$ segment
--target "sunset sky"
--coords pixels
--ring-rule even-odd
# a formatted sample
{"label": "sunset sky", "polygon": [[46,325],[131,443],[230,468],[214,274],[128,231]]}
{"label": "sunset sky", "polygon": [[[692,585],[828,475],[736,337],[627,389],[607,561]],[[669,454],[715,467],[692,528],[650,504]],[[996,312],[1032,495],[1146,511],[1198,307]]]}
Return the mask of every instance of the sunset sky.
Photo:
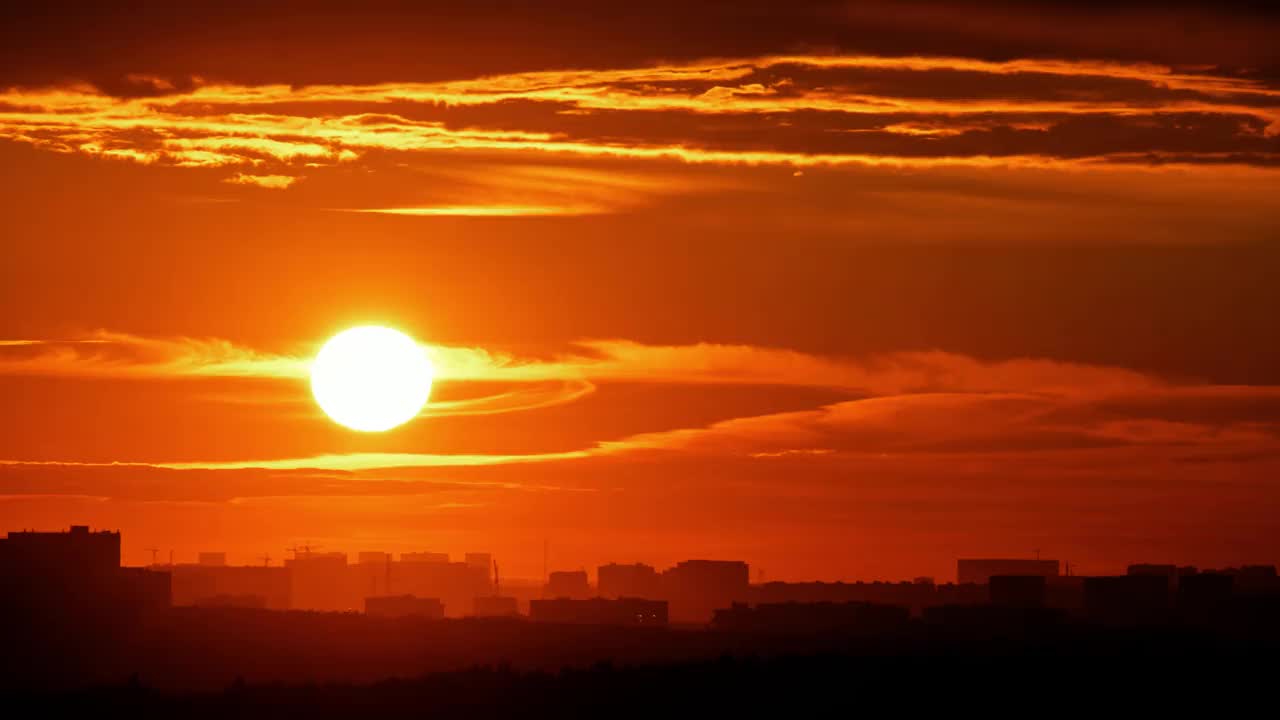
{"label": "sunset sky", "polygon": [[[275,563],[300,542],[340,551],[493,551],[507,576],[538,577],[546,540],[554,570],[639,561],[664,566],[689,557],[744,559],[770,579],[953,579],[956,556],[1047,556],[1069,561],[1083,573],[1119,572],[1129,562],[1276,563],[1280,526],[1280,15],[1263,3],[1129,2],[1091,11],[1074,2],[502,3],[242,3],[6,4],[0,26],[0,531],[84,524],[122,530],[125,563],[147,563],[152,547],[190,562],[200,550],[226,550],[233,563]],[[351,432],[318,409],[308,383],[310,360],[330,335],[366,323],[398,328],[426,345],[437,372],[430,402],[418,418],[386,433]]]}

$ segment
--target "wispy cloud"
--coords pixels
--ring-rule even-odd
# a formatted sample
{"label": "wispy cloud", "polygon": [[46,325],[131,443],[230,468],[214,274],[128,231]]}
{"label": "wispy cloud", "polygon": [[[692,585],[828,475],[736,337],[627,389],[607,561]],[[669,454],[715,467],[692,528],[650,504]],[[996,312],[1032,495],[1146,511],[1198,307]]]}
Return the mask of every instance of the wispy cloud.
{"label": "wispy cloud", "polygon": [[574,207],[532,206],[491,206],[474,205],[469,206],[402,207],[384,208],[339,209],[344,212],[433,217],[439,216],[468,217],[510,217],[569,216],[598,214],[606,211],[602,208],[583,206]]}
{"label": "wispy cloud", "polygon": [[[172,83],[151,86],[159,95],[117,98],[84,86],[0,92],[0,137],[56,151],[195,168],[226,168],[231,181],[281,189],[306,169],[354,162],[372,153],[529,153],[584,158],[667,159],[710,164],[861,165],[919,168],[947,166],[1095,167],[1101,162],[1127,164],[1226,162],[1270,166],[1280,160],[1280,90],[1255,79],[1208,72],[1185,72],[1151,64],[1029,59],[995,62],[963,58],[794,55],[712,60],[684,64],[611,69],[528,72],[440,82],[293,86]],[[461,215],[584,214],[613,206],[505,202],[500,204],[369,207],[370,212]]]}
{"label": "wispy cloud", "polygon": [[470,467],[579,459],[591,456],[588,451],[569,451],[565,452],[519,455],[475,454],[371,453],[356,453],[321,455],[296,458],[280,458],[248,460],[167,462],[79,462],[0,460],[0,465],[41,467],[128,468],[132,467],[177,470],[308,470],[353,471],[376,469]]}
{"label": "wispy cloud", "polygon": [[[578,401],[604,383],[697,384],[811,387],[839,390],[850,399],[807,410],[742,417],[719,422],[597,440],[580,448],[527,454],[357,453],[239,460],[84,463],[84,467],[146,467],[181,471],[272,470],[362,471],[403,468],[460,468],[592,460],[625,454],[658,452],[763,459],[829,461],[850,455],[925,454],[984,456],[1051,452],[1106,453],[1158,448],[1166,461],[1193,455],[1205,459],[1280,452],[1280,388],[1213,385],[1184,380],[1177,382],[1127,369],[1030,358],[990,361],[944,352],[899,352],[854,359],[822,356],[782,349],[710,344],[655,346],[617,340],[584,342],[573,352],[550,358],[525,358],[479,348],[429,347],[441,376],[455,382],[503,383],[502,392],[429,404],[426,416],[494,414],[542,408]],[[0,372],[71,374],[133,378],[204,377],[298,378],[305,375],[306,359],[259,352],[219,340],[151,339],[102,332],[91,336],[83,347],[75,342],[5,341],[7,352],[22,356],[0,362]],[[78,467],[83,464],[51,462],[52,466]],[[29,464],[17,458],[6,464]]]}
{"label": "wispy cloud", "polygon": [[300,178],[288,175],[254,175],[241,173],[225,180],[225,182],[236,184],[253,185],[269,189],[286,189]]}
{"label": "wispy cloud", "polygon": [[71,339],[0,341],[0,346],[9,348],[8,352],[0,351],[0,374],[105,377],[161,378],[170,377],[242,377],[295,378],[308,376],[308,360],[252,350],[221,339],[177,338],[152,338],[107,331],[97,331],[83,338]]}
{"label": "wispy cloud", "polygon": [[[1119,368],[1023,358],[986,363],[964,355],[941,352],[892,352],[853,359],[828,357],[785,349],[709,343],[663,346],[623,340],[587,340],[575,344],[575,350],[546,358],[529,358],[485,348],[427,345],[438,380],[525,383],[565,383],[569,395],[586,393],[593,382],[624,382],[777,385],[833,388],[871,394],[897,394],[938,390],[1058,392],[1150,387],[1160,382],[1142,373]],[[82,339],[0,341],[0,374],[65,375],[153,378],[180,377],[246,377],[296,379],[309,377],[310,354],[283,354],[261,351],[216,338],[153,338],[100,330]]]}
{"label": "wispy cloud", "polygon": [[[351,473],[418,468],[476,468],[578,461],[598,461],[637,454],[834,462],[860,457],[923,457],[997,459],[1073,456],[1084,463],[1233,462],[1242,457],[1280,457],[1280,388],[1257,388],[1242,394],[1239,389],[1206,386],[1189,395],[1175,388],[1116,395],[934,392],[854,399],[808,410],[736,418],[704,426],[658,431],[602,440],[580,449],[522,454],[352,453],[295,457],[213,461],[83,462],[0,460],[0,465],[15,467],[153,469],[176,471],[335,471]],[[1195,418],[1185,418],[1188,397],[1207,413]],[[1233,413],[1221,413],[1222,402],[1236,402]],[[1131,402],[1122,413],[1115,408],[1126,400]]]}

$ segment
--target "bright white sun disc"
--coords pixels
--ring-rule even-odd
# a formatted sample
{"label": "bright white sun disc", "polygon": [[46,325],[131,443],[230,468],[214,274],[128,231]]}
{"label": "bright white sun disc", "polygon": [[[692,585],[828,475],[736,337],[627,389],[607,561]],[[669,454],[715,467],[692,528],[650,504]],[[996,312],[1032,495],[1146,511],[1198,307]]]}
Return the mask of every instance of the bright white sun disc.
{"label": "bright white sun disc", "polygon": [[327,341],[314,360],[311,369],[312,392],[321,409],[337,423],[354,430],[372,432],[388,430],[415,417],[428,400],[434,371],[425,350],[404,333],[386,327],[364,326],[345,330]]}

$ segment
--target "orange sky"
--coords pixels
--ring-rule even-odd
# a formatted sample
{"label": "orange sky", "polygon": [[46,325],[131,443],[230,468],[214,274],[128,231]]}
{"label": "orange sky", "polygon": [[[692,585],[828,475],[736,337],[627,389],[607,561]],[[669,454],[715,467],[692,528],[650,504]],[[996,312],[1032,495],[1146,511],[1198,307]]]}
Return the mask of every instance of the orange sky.
{"label": "orange sky", "polygon": [[[544,538],[556,570],[638,560],[662,566],[689,557],[744,558],[773,579],[952,577],[955,556],[1046,554],[1088,572],[1114,572],[1130,562],[1273,563],[1280,534],[1280,348],[1274,315],[1280,304],[1280,55],[1273,43],[1280,21],[1260,4],[1124,3],[1089,12],[1068,3],[708,3],[694,11],[660,2],[613,16],[571,2],[537,10],[384,2],[360,11],[310,2],[302,15],[235,4],[122,9],[10,8],[0,25],[0,239],[0,529],[88,524],[123,530],[125,562],[144,563],[152,546],[190,560],[198,550],[224,550],[241,563],[304,541],[339,550],[492,550],[512,577],[540,574]],[[439,373],[432,402],[417,420],[384,434],[356,434],[329,421],[310,400],[306,366],[322,341],[343,328],[371,322],[396,327],[427,343]]]}

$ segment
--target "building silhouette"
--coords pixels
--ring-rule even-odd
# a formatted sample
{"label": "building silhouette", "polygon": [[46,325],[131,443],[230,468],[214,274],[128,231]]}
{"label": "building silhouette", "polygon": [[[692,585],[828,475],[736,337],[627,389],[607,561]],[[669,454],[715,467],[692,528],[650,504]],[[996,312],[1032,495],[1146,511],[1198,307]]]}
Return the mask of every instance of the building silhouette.
{"label": "building silhouette", "polygon": [[487,578],[491,571],[493,560],[491,553],[469,552],[464,554],[464,560],[465,564],[483,572]]}
{"label": "building silhouette", "polygon": [[0,562],[11,568],[37,570],[74,576],[95,575],[113,572],[120,568],[121,540],[119,532],[103,531],[90,531],[88,526],[73,525],[68,532],[50,532],[28,531],[10,532],[0,543]]}
{"label": "building silhouette", "polygon": [[587,573],[584,569],[576,571],[557,571],[549,573],[547,582],[545,586],[543,596],[549,598],[588,599],[592,594]]}
{"label": "building silhouette", "polygon": [[0,575],[5,581],[0,611],[5,617],[46,618],[61,622],[83,619],[107,620],[132,616],[169,607],[171,602],[170,573],[140,568],[120,567],[120,533],[108,531],[92,531],[86,526],[76,525],[67,532],[13,531],[0,541]]}
{"label": "building silhouette", "polygon": [[1193,575],[1188,575],[1181,578],[1175,590],[1175,605],[1179,613],[1186,617],[1196,617],[1201,618],[1218,616],[1229,611],[1234,594],[1236,577],[1221,573],[1198,573]]}
{"label": "building silhouette", "polygon": [[1166,575],[1135,575],[1086,577],[1083,581],[1083,608],[1086,614],[1095,619],[1128,624],[1158,621],[1165,618],[1170,610],[1172,597]]}
{"label": "building silhouette", "polygon": [[176,606],[209,606],[212,599],[232,597],[245,598],[251,597],[260,599],[261,607],[276,610],[286,610],[294,607],[292,596],[293,586],[291,569],[284,567],[216,565],[199,564],[180,564],[166,567],[172,578],[172,603]]}
{"label": "building silhouette", "polygon": [[475,617],[519,617],[519,607],[517,598],[509,596],[490,595],[475,597],[472,604]]}
{"label": "building silhouette", "polygon": [[450,560],[448,553],[429,552],[408,552],[400,554],[400,562],[405,563],[437,563],[441,564],[448,563]]}
{"label": "building silhouette", "polygon": [[352,566],[351,570],[354,575],[353,581],[357,587],[359,594],[365,597],[390,596],[395,592],[392,587],[392,554],[385,552],[373,551],[358,552],[356,565]]}
{"label": "building silhouette", "polygon": [[390,584],[392,593],[437,598],[442,601],[449,616],[460,617],[466,614],[474,607],[476,598],[494,594],[491,577],[491,556],[487,553],[467,553],[468,562],[448,562],[448,555],[442,563],[437,553],[401,554],[401,561],[391,563]]}
{"label": "building silhouette", "polygon": [[612,563],[597,567],[597,588],[599,596],[607,598],[632,597],[637,598],[658,599],[663,598],[661,578],[652,566],[640,563],[626,565]]}
{"label": "building silhouette", "polygon": [[748,564],[740,561],[686,560],[667,570],[662,575],[663,593],[669,604],[671,620],[675,622],[704,623],[711,621],[715,610],[730,607],[734,603],[747,601],[750,593]]}
{"label": "building silhouette", "polygon": [[295,608],[328,611],[346,611],[358,609],[359,600],[362,596],[349,580],[347,554],[339,552],[323,552],[301,549],[295,552],[295,557],[285,560],[285,567],[290,570],[290,593]]}
{"label": "building silhouette", "polygon": [[364,605],[365,613],[370,616],[396,618],[403,617],[415,617],[431,619],[442,619],[444,615],[444,606],[438,598],[421,598],[410,595],[396,595],[365,598]]}
{"label": "building silhouette", "polygon": [[227,566],[226,552],[199,552],[197,563],[203,566]]}
{"label": "building silhouette", "polygon": [[957,564],[957,582],[961,584],[987,584],[992,576],[1027,576],[1056,577],[1060,575],[1059,562],[1055,560],[1027,559],[1000,559],[958,559]]}
{"label": "building silhouette", "polygon": [[1037,575],[995,575],[990,577],[988,586],[990,603],[995,606],[1013,608],[1040,608],[1046,606],[1047,592],[1046,577]]}

